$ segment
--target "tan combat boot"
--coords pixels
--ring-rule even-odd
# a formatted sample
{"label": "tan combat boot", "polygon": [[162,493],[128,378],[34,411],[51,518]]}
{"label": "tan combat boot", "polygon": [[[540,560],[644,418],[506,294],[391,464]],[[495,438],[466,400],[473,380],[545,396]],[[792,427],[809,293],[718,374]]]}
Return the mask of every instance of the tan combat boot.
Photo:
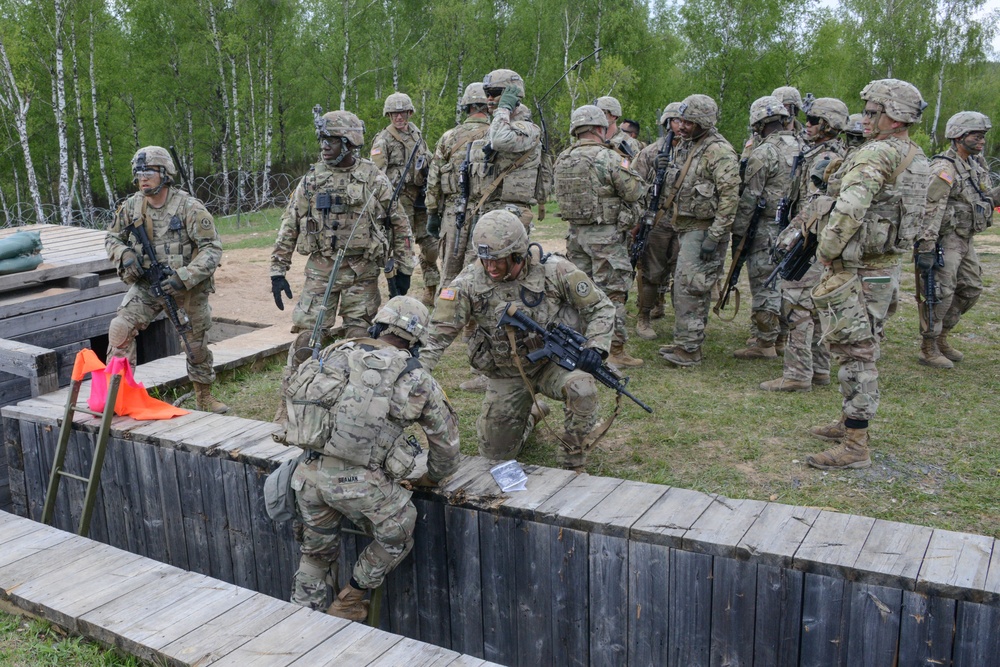
{"label": "tan combat boot", "polygon": [[959,362],[963,360],[964,354],[951,346],[947,339],[951,329],[942,329],[941,333],[936,340],[937,347],[942,356],[953,362]]}
{"label": "tan combat boot", "polygon": [[677,367],[688,367],[700,365],[702,360],[702,355],[700,347],[693,352],[689,352],[678,346],[664,346],[659,349],[660,356],[670,364]]}
{"label": "tan combat boot", "polygon": [[871,466],[871,461],[869,453],[867,429],[861,429],[845,428],[846,433],[842,442],[829,450],[813,455],[809,455],[806,460],[808,465],[817,468],[826,470],[831,469],[850,469],[866,468]]}
{"label": "tan combat boot", "polygon": [[653,320],[662,319],[665,315],[665,292],[658,292],[658,300],[656,305],[650,313],[650,318]]}
{"label": "tan combat boot", "polygon": [[815,386],[826,386],[831,384],[831,377],[829,373],[814,373],[812,377],[811,384]]}
{"label": "tan combat boot", "polygon": [[842,414],[839,420],[830,424],[810,428],[809,432],[812,436],[825,441],[838,442],[842,440],[846,435],[845,416]]}
{"label": "tan combat boot", "polygon": [[759,385],[760,389],[766,391],[797,392],[809,392],[813,388],[810,382],[781,377],[774,380],[763,382]]}
{"label": "tan combat boot", "polygon": [[550,406],[544,401],[536,398],[532,403],[529,415],[529,431],[546,418],[550,414],[551,410]]}
{"label": "tan combat boot", "polygon": [[196,383],[193,384],[195,392],[197,409],[203,411],[218,414],[224,414],[229,411],[229,407],[225,404],[213,397],[211,393],[211,384]]}
{"label": "tan combat boot", "polygon": [[774,359],[778,357],[774,344],[764,344],[755,338],[751,338],[747,347],[734,351],[733,356],[738,359],[746,360],[757,359]]}
{"label": "tan combat boot", "polygon": [[950,369],[954,367],[953,361],[943,356],[938,346],[937,339],[926,337],[922,339],[918,362],[922,365],[940,369]]}
{"label": "tan combat boot", "polygon": [[636,332],[639,337],[645,340],[654,340],[659,336],[653,328],[650,319],[650,311],[640,311],[636,327]]}
{"label": "tan combat boot", "polygon": [[356,589],[348,583],[340,592],[327,610],[327,614],[338,617],[358,622],[363,622],[367,620],[369,609],[369,601],[364,599],[365,589]]}
{"label": "tan combat boot", "polygon": [[610,349],[610,353],[607,362],[619,368],[626,367],[639,367],[643,365],[643,360],[630,356],[624,349],[623,343],[619,342],[613,342]]}
{"label": "tan combat boot", "polygon": [[472,378],[459,384],[459,389],[474,393],[485,393],[487,389],[488,381],[485,375],[479,373],[475,373]]}
{"label": "tan combat boot", "polygon": [[784,352],[788,337],[786,333],[779,333],[774,345],[777,355],[781,356]]}
{"label": "tan combat boot", "polygon": [[422,304],[429,308],[433,307],[437,291],[436,286],[425,286],[424,293],[420,300]]}

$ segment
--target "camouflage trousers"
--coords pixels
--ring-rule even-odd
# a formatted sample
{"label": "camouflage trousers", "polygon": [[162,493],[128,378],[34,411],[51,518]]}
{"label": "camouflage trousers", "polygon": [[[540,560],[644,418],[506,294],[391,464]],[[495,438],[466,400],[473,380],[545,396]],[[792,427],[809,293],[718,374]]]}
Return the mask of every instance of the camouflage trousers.
{"label": "camouflage trousers", "polygon": [[[480,455],[491,460],[504,460],[514,458],[518,455],[531,432],[528,420],[534,397],[519,375],[514,378],[489,378],[481,413],[477,421]],[[549,398],[565,403],[564,433],[581,442],[591,431],[597,422],[599,404],[595,379],[591,375],[582,371],[568,371],[552,363],[546,363],[538,374],[531,378],[535,391]],[[584,465],[587,453],[580,451],[567,451],[562,445],[557,452],[557,461],[565,467]]]}
{"label": "camouflage trousers", "polygon": [[[109,327],[109,338],[108,357],[126,357],[134,370],[137,362],[136,336],[148,326],[165,308],[164,304],[152,295],[147,285],[136,283],[130,287]],[[206,284],[184,292],[174,298],[179,310],[183,312],[190,321],[191,331],[184,335],[191,350],[189,355],[182,340],[181,345],[185,352],[188,375],[192,382],[211,384],[215,381],[214,359],[208,344],[208,334],[212,324],[208,288]]]}
{"label": "camouflage trousers", "polygon": [[777,286],[767,287],[765,283],[776,266],[770,257],[770,251],[777,233],[776,226],[761,221],[747,257],[747,268],[750,291],[752,296],[751,335],[764,347],[773,346],[778,336],[780,327],[781,293]]}
{"label": "camouflage trousers", "polygon": [[424,283],[426,287],[435,288],[440,284],[441,278],[437,263],[439,251],[438,245],[439,241],[427,232],[427,209],[414,210],[414,200],[402,192],[398,201],[407,215],[415,240],[419,249],[419,260]]}
{"label": "camouflage trousers", "polygon": [[[377,281],[382,267],[377,263],[361,256],[347,256],[342,263],[334,285],[326,304],[323,329],[327,331],[332,330],[338,313],[342,318],[344,330],[355,330],[349,335],[362,335],[371,324],[374,316],[381,304]],[[293,332],[312,330],[323,306],[323,301],[334,260],[317,253],[309,256],[305,270],[306,278],[297,303],[292,314]]]}
{"label": "camouflage trousers", "polygon": [[961,316],[973,307],[983,291],[982,270],[972,238],[963,238],[952,232],[943,236],[940,240],[944,257],[944,266],[936,268],[935,275],[939,302],[934,309],[934,332],[927,332],[925,326],[924,336],[938,337],[944,329],[951,329],[956,326]]}
{"label": "camouflage trousers", "polygon": [[707,236],[707,230],[690,230],[679,233],[680,245],[674,279],[674,292],[673,297],[675,316],[673,343],[688,352],[693,353],[700,349],[703,343],[710,310],[712,289],[720,277],[728,244],[728,239],[719,245],[711,259],[706,262],[701,260],[700,255],[701,244]]}
{"label": "camouflage trousers", "polygon": [[624,234],[613,225],[577,225],[571,224],[567,236],[567,256],[578,268],[589,276],[597,286],[601,288],[615,305],[616,311],[613,338],[614,342],[624,344],[627,340],[627,336],[625,323],[627,294],[632,282],[632,271]]}
{"label": "camouflage trousers", "polygon": [[[307,525],[303,532],[300,563],[294,577],[291,603],[326,612],[329,603],[328,592],[336,577],[335,566],[341,551],[340,524],[345,517],[374,538],[359,556],[353,568],[352,579],[364,589],[379,588],[387,574],[403,560],[412,548],[416,510],[410,499],[411,493],[386,476],[382,470],[347,465],[332,457],[324,456],[307,463],[302,461],[296,469],[292,483],[301,517]],[[333,532],[327,536],[309,529],[309,525]]]}
{"label": "camouflage trousers", "polygon": [[[455,205],[456,201],[454,197],[447,197],[441,217],[442,223],[439,245],[439,253],[442,260],[442,270],[441,285],[447,285],[470,263],[476,259],[475,253],[471,246],[471,232],[475,222],[468,216],[460,233],[455,227],[456,220]],[[459,252],[455,252],[455,236],[459,236]]]}
{"label": "camouflage trousers", "polygon": [[639,291],[638,298],[640,311],[650,311],[656,306],[659,292],[667,292],[675,274],[680,246],[678,231],[662,220],[650,232],[645,251],[639,263]]}
{"label": "camouflage trousers", "polygon": [[840,363],[839,377],[843,413],[848,419],[868,421],[876,414],[880,397],[876,363],[880,356],[880,341],[884,336],[884,328],[898,293],[900,269],[898,264],[890,267],[858,269],[855,273],[851,271],[825,273],[812,294],[823,329],[823,340],[829,344],[832,355]]}
{"label": "camouflage trousers", "polygon": [[831,358],[829,347],[822,339],[822,330],[819,318],[812,299],[811,290],[819,281],[823,269],[819,263],[815,263],[798,282],[783,281],[781,290],[782,304],[782,318],[787,325],[788,337],[784,351],[783,378],[810,383],[814,375],[829,375]]}

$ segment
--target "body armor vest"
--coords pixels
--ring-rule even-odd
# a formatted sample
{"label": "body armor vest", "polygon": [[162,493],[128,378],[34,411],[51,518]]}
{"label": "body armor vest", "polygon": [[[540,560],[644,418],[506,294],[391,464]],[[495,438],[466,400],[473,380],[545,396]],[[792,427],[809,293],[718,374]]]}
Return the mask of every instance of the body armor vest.
{"label": "body armor vest", "polygon": [[[144,198],[141,194],[131,197],[128,202],[128,219],[130,224],[137,220],[142,220],[159,262],[175,270],[189,264],[198,253],[197,243],[189,236],[185,221],[190,213],[189,203],[195,200],[184,191],[171,188],[169,197],[162,208],[145,207],[145,220],[143,220],[143,206]],[[149,268],[153,259],[146,257],[140,243],[130,236],[130,243],[142,261],[144,267]]]}
{"label": "body armor vest", "polygon": [[[944,154],[934,155],[933,161],[947,161],[954,165],[956,178],[948,198],[946,211],[942,220],[939,235],[953,230],[960,237],[967,238],[986,229],[991,224],[994,202],[985,194],[990,188],[989,171],[981,161],[981,156],[972,157],[968,162],[961,161],[952,149]],[[930,173],[934,173],[938,170],[932,168]],[[939,164],[935,167],[944,166]]]}
{"label": "body armor vest", "polygon": [[[449,159],[440,169],[440,185],[442,193],[446,196],[450,196],[460,194],[459,177],[461,166],[468,152],[470,156],[470,174],[472,170],[471,154],[468,150],[470,143],[485,138],[489,131],[490,127],[489,123],[483,122],[471,122],[467,121],[453,130],[455,139]],[[474,189],[469,191],[474,193]]]}
{"label": "body armor vest", "polygon": [[685,217],[700,220],[713,220],[718,206],[718,198],[716,186],[703,169],[703,156],[708,147],[725,140],[715,130],[711,135],[702,140],[698,146],[691,147],[690,150],[696,151],[683,182],[679,184],[679,189],[675,198],[675,202],[677,206],[678,217]]}
{"label": "body armor vest", "polygon": [[609,182],[602,182],[594,165],[601,152],[608,149],[597,143],[580,143],[569,148],[560,155],[555,164],[556,194],[562,218],[575,225],[608,224],[617,225],[621,202],[620,198],[615,195],[613,184]]}
{"label": "body armor vest", "polygon": [[423,144],[420,130],[413,123],[409,123],[407,134],[395,131],[391,126],[384,129],[379,133],[383,139],[382,144],[385,148],[385,173],[394,189],[398,182],[408,159],[415,146],[420,143],[421,147],[417,152],[409,170],[405,175],[404,186],[401,192],[406,192],[413,197],[426,182],[425,175],[423,168],[427,161],[427,152]]}
{"label": "body armor vest", "polygon": [[[381,258],[388,250],[388,243],[377,221],[382,213],[380,202],[374,196],[365,211],[365,220],[358,221],[359,214],[375,188],[378,171],[374,164],[365,160],[361,160],[350,170],[328,168],[324,163],[317,164],[304,178],[304,189],[309,205],[306,215],[305,224],[298,237],[296,248],[299,253],[309,255],[317,252],[326,257],[334,257],[339,249],[344,247],[348,256],[370,253]],[[357,221],[357,229],[351,234]]]}
{"label": "body armor vest", "polygon": [[473,167],[471,171],[472,201],[478,202],[489,187],[501,174],[505,174],[502,180],[489,196],[486,202],[499,201],[527,206],[533,204],[541,166],[542,150],[540,144],[531,149],[527,157],[522,153],[511,153],[494,151],[489,143],[488,136],[473,142],[471,157]]}

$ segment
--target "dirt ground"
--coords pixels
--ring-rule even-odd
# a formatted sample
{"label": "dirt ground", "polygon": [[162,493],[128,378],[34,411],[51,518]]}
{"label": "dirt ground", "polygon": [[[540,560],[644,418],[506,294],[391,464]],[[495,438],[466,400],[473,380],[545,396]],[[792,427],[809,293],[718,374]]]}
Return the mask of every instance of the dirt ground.
{"label": "dirt ground", "polygon": [[281,311],[274,304],[270,289],[269,266],[270,248],[254,248],[224,251],[222,263],[215,273],[216,293],[210,301],[214,317],[266,324],[290,324],[292,311],[304,281],[303,263],[293,263],[293,269],[288,272],[287,276],[294,295],[293,300],[285,299],[285,310]]}

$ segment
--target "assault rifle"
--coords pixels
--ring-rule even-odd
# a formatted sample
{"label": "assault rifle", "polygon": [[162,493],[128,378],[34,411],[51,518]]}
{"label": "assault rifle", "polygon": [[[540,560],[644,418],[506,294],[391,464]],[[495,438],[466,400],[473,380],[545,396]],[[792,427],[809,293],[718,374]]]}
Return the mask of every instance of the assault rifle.
{"label": "assault rifle", "polygon": [[765,282],[766,287],[773,288],[779,275],[784,279],[793,281],[800,280],[806,273],[813,263],[818,243],[818,237],[812,232],[801,233],[789,249],[781,258],[777,265]]}
{"label": "assault rifle", "polygon": [[172,144],[169,148],[170,154],[179,173],[184,187],[191,196],[196,196],[192,185],[189,181],[186,173],[176,151],[174,146]]}
{"label": "assault rifle", "polygon": [[[536,333],[542,337],[544,346],[527,354],[528,361],[536,362],[547,357],[561,367],[570,371],[575,370],[587,339],[583,335],[562,323],[553,323],[547,328],[543,327],[510,302],[508,304],[496,327],[511,326],[523,331]],[[603,362],[600,367],[591,373],[596,380],[630,399],[649,413],[653,413],[653,409],[637,398],[627,390],[628,378],[621,379]],[[512,349],[511,354],[517,354]]]}
{"label": "assault rifle", "polygon": [[[779,200],[778,206],[776,210],[775,221],[778,227],[779,232],[783,230],[788,226],[790,218],[790,211],[792,203],[791,198],[791,192]],[[793,159],[790,176],[791,191],[796,190],[796,179],[798,171],[804,159],[803,149]]]}
{"label": "assault rifle", "polygon": [[[464,256],[462,242],[462,230],[465,224],[468,204],[471,193],[471,181],[470,176],[472,141],[467,143],[466,155],[459,169],[458,183],[459,187],[459,195],[455,208],[456,215],[455,220],[455,245],[453,255],[457,258],[460,253]],[[464,263],[464,259],[460,260]]]}
{"label": "assault rifle", "polygon": [[725,284],[722,292],[712,311],[721,318],[721,312],[727,306],[731,292],[735,291],[737,296],[733,319],[738,313],[740,300],[737,285],[742,269],[748,258],[756,236],[761,216],[767,205],[766,199],[761,195],[757,200],[755,208],[750,218],[746,232],[741,239],[739,244],[733,248],[731,264],[725,280]]}
{"label": "assault rifle", "polygon": [[[926,271],[915,270],[918,284],[917,291],[920,296],[922,292],[923,300],[919,304],[921,310],[926,310],[928,331],[933,333],[934,325],[934,317],[933,313],[934,307],[940,303],[937,293],[937,289],[935,273],[938,267],[944,267],[943,249],[940,244],[935,244],[935,260],[931,268]],[[915,267],[917,254],[915,250],[914,255]]]}
{"label": "assault rifle", "polygon": [[[383,224],[390,242],[390,253],[392,252],[393,240],[393,233],[391,221],[391,212],[398,199],[405,182],[406,176],[413,164],[414,158],[420,147],[418,141],[411,152],[396,184],[391,198],[386,208]],[[405,295],[405,290],[401,294],[396,282],[397,269],[395,265],[394,258],[390,257],[384,268],[390,297]]]}
{"label": "assault rifle", "polygon": [[[632,267],[635,269],[645,250],[650,232],[655,225],[660,214],[659,208],[667,169],[665,165],[663,169],[657,168],[648,206],[629,251],[629,256]],[[663,145],[657,155],[657,163],[659,158],[665,156],[669,158],[673,151],[674,131],[670,130],[666,134]]]}

